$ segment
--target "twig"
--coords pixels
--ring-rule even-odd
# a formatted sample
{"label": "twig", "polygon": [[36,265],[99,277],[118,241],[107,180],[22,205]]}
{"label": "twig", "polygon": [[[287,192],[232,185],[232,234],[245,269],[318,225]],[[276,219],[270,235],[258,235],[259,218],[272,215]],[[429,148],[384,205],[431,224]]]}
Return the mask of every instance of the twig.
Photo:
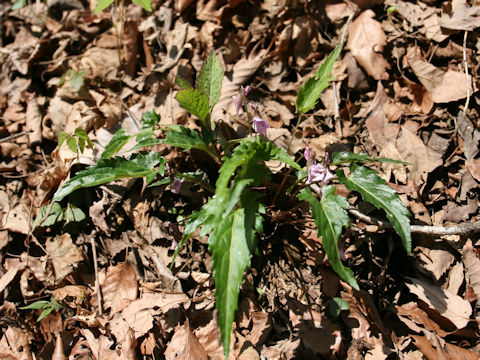
{"label": "twig", "polygon": [[97,257],[96,249],[95,236],[94,237],[95,233],[94,231],[90,236],[91,236],[91,243],[93,259],[94,264],[95,280],[95,284],[97,296],[99,315],[103,315],[102,297],[100,285],[99,280],[98,270]]}
{"label": "twig", "polygon": [[352,21],[355,14],[355,12],[353,9],[352,11],[348,18],[345,26],[342,33],[341,37],[340,42],[342,44],[342,48],[345,42],[348,30],[349,27]]}
{"label": "twig", "polygon": [[335,128],[336,132],[339,136],[341,138],[343,137],[343,133],[341,123],[339,111],[339,103],[337,93],[337,84],[334,80],[334,82],[332,82],[334,95],[334,116]]}
{"label": "twig", "polygon": [[31,130],[27,130],[16,134],[11,135],[0,139],[0,143],[2,143],[28,134],[28,133],[32,132]]}
{"label": "twig", "polygon": [[[437,226],[415,225],[411,225],[411,233],[417,233],[429,235],[468,235],[468,234],[480,232],[480,221],[475,222],[467,222],[455,225],[449,226]],[[348,209],[349,213],[355,216],[361,220],[371,224],[377,225],[379,228],[388,229],[393,229],[393,226],[390,222],[381,220],[364,214],[355,209]]]}
{"label": "twig", "polygon": [[466,53],[466,46],[468,31],[466,30],[464,34],[463,45],[463,60],[465,69],[466,83],[466,87],[467,95],[464,107],[462,118],[462,123],[467,115],[470,98],[470,84],[468,70],[468,63]]}

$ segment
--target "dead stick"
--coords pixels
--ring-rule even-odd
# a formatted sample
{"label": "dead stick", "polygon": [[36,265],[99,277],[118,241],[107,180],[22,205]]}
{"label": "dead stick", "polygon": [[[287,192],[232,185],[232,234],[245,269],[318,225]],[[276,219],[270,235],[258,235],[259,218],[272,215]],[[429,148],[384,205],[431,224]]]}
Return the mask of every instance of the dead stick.
{"label": "dead stick", "polygon": [[102,297],[100,285],[99,280],[98,270],[97,257],[96,248],[95,237],[95,233],[94,231],[91,235],[91,242],[92,252],[94,264],[95,280],[95,284],[97,295],[98,307],[99,311],[99,315],[103,315]]}
{"label": "dead stick", "polygon": [[[480,221],[475,222],[467,222],[455,225],[449,226],[439,226],[417,225],[411,225],[411,233],[417,233],[429,235],[468,235],[468,234],[480,232]],[[355,209],[348,209],[349,213],[355,216],[361,220],[371,224],[373,224],[385,229],[393,229],[393,226],[390,222],[381,220],[364,214]]]}
{"label": "dead stick", "polygon": [[462,118],[463,121],[467,115],[470,98],[470,84],[468,70],[468,63],[466,53],[466,46],[468,31],[465,31],[464,35],[463,44],[463,58],[465,70],[466,82],[466,87],[467,95],[464,107]]}

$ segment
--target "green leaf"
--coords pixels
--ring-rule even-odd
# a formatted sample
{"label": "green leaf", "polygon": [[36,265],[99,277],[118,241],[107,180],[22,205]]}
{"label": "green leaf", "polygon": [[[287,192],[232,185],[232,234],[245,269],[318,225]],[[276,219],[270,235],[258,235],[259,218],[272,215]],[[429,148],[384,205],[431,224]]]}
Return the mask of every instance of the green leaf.
{"label": "green leaf", "polygon": [[30,309],[45,309],[51,307],[51,302],[49,301],[43,300],[39,300],[27,306],[21,307],[19,308],[23,310]]}
{"label": "green leaf", "polygon": [[184,89],[192,89],[193,87],[187,80],[181,77],[177,77],[175,81],[178,86],[183,90]]}
{"label": "green leaf", "polygon": [[132,0],[133,2],[134,3],[140,6],[146,10],[150,12],[152,12],[151,0]]}
{"label": "green leaf", "polygon": [[80,72],[72,71],[70,73],[69,80],[70,84],[74,90],[78,92],[82,88],[84,81],[85,76],[88,74],[88,70],[84,70]]}
{"label": "green leaf", "polygon": [[329,86],[329,81],[334,80],[330,76],[335,62],[340,54],[343,45],[339,44],[320,67],[314,77],[309,78],[305,84],[301,86],[297,94],[296,109],[297,114],[303,114],[312,109],[316,104],[323,90]]}
{"label": "green leaf", "polygon": [[97,5],[95,9],[94,14],[97,14],[102,11],[114,2],[114,0],[98,0]]}
{"label": "green leaf", "polygon": [[165,143],[175,147],[179,147],[187,151],[193,148],[202,150],[209,151],[208,145],[201,137],[198,131],[194,130],[184,126],[176,125],[171,125],[166,135]]}
{"label": "green leaf", "polygon": [[42,311],[42,312],[39,317],[38,317],[36,321],[39,322],[44,318],[50,314],[54,309],[54,308],[49,307],[51,308],[48,308]]}
{"label": "green leaf", "polygon": [[82,221],[86,218],[86,214],[79,208],[71,204],[70,203],[65,213],[66,224],[67,223],[74,222],[78,222]]}
{"label": "green leaf", "polygon": [[118,152],[128,141],[133,135],[131,135],[127,134],[125,129],[121,127],[114,135],[110,141],[106,146],[101,156],[100,160],[104,159],[108,159],[110,158]]}
{"label": "green leaf", "polygon": [[216,55],[213,51],[203,65],[196,82],[196,88],[204,91],[209,98],[209,110],[211,111],[220,98],[221,89],[223,77],[223,71]]}
{"label": "green leaf", "polygon": [[163,176],[165,172],[165,166],[166,160],[157,153],[152,152],[147,154],[135,154],[129,159],[118,157],[107,159],[100,159],[97,164],[77,173],[74,177],[68,180],[61,189],[57,190],[53,197],[53,201],[60,201],[67,195],[80,188],[90,187],[111,182],[117,180],[127,178],[139,178],[154,174],[159,174]]}
{"label": "green leaf", "polygon": [[246,268],[250,263],[250,253],[246,235],[251,229],[245,228],[245,209],[241,208],[225,218],[215,229],[210,236],[209,241],[209,247],[212,252],[212,257],[213,263],[212,268],[214,272],[215,286],[216,308],[218,312],[218,320],[225,357],[228,358],[230,343],[230,339],[235,311],[238,305],[238,301],[239,289],[242,282],[243,274]]}
{"label": "green leaf", "polygon": [[60,148],[67,137],[68,136],[66,132],[65,131],[61,131],[58,138],[58,148]]}
{"label": "green leaf", "polygon": [[209,98],[205,92],[201,90],[195,89],[186,89],[178,92],[176,96],[177,100],[183,108],[200,119],[206,128],[206,120],[209,113]]}
{"label": "green leaf", "polygon": [[382,162],[386,163],[405,164],[409,164],[409,163],[397,160],[386,158],[370,158],[367,154],[363,153],[356,154],[348,151],[344,151],[342,152],[337,152],[333,153],[331,165],[339,165],[343,163],[364,162]]}
{"label": "green leaf", "polygon": [[143,114],[142,119],[142,129],[143,129],[155,126],[156,125],[160,122],[160,117],[154,110],[152,111],[147,111]]}
{"label": "green leaf", "polygon": [[68,137],[66,141],[68,146],[70,149],[72,151],[77,154],[78,154],[78,150],[77,143],[76,139],[73,137]]}
{"label": "green leaf", "polygon": [[374,205],[377,209],[381,209],[385,211],[387,217],[402,240],[403,245],[409,255],[411,252],[411,243],[410,222],[409,220],[410,212],[405,206],[394,190],[388,186],[386,182],[378,176],[376,171],[363,166],[359,166],[352,164],[350,168],[351,174],[347,178],[341,169],[336,172],[339,182],[343,184],[351,191],[357,191],[361,195],[363,199]]}
{"label": "green leaf", "polygon": [[344,209],[349,206],[345,198],[341,196],[335,195],[335,186],[330,185],[322,187],[322,197],[319,202],[310,191],[303,188],[297,196],[301,200],[306,201],[310,204],[312,211],[312,216],[317,227],[318,235],[322,237],[322,245],[334,270],[342,279],[346,281],[354,288],[358,290],[359,288],[353,273],[350,269],[342,264],[338,247],[338,240],[342,232],[342,227],[349,227],[350,221],[347,213]]}
{"label": "green leaf", "polygon": [[27,1],[25,0],[18,0],[12,5],[11,10],[17,10],[21,9],[27,5]]}
{"label": "green leaf", "polygon": [[[64,215],[64,211],[59,203],[54,202],[53,205],[48,204],[43,206],[40,210],[33,224],[33,227],[42,226],[42,227],[51,226],[57,222],[62,220]],[[45,220],[41,223],[39,222],[46,216]],[[50,208],[50,213],[47,216],[47,212]],[[51,210],[50,207],[51,205]]]}
{"label": "green leaf", "polygon": [[343,299],[338,297],[334,297],[330,303],[329,305],[329,309],[330,313],[334,318],[338,318],[339,314],[340,316],[341,311],[348,310],[349,310],[350,307],[348,302]]}

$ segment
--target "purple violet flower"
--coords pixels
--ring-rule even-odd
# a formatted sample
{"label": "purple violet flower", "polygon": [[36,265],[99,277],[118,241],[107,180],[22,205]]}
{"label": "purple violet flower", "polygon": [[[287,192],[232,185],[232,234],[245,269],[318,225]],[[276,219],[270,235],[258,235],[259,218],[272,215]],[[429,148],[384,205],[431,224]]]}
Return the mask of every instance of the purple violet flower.
{"label": "purple violet flower", "polygon": [[171,181],[170,186],[170,188],[171,192],[175,194],[179,194],[181,187],[181,186],[184,181],[184,179],[182,178],[175,178]]}
{"label": "purple violet flower", "polygon": [[232,96],[234,103],[237,115],[242,107],[243,107],[243,103],[242,98],[241,96]]}
{"label": "purple violet flower", "polygon": [[327,185],[330,180],[335,177],[333,173],[326,167],[321,164],[313,164],[308,171],[308,179],[307,183],[310,184],[314,182],[321,182],[325,185]]}
{"label": "purple violet flower", "polygon": [[307,146],[305,149],[304,156],[306,161],[309,161],[310,159],[311,154],[310,152],[310,148]]}
{"label": "purple violet flower", "polygon": [[244,95],[247,96],[250,90],[250,85],[248,85],[244,88],[243,92],[244,90]]}
{"label": "purple violet flower", "polygon": [[267,130],[270,126],[269,125],[265,120],[258,116],[255,116],[252,120],[253,120],[253,122],[252,126],[255,132],[256,132],[261,135],[266,135]]}

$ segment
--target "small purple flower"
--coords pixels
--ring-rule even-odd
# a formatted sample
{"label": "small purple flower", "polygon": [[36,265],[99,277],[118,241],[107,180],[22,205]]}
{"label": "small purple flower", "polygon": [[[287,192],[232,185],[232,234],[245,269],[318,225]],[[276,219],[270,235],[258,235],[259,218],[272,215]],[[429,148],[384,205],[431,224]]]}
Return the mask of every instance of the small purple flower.
{"label": "small purple flower", "polygon": [[254,113],[257,113],[258,111],[258,109],[256,105],[251,102],[249,102],[248,105],[253,112],[254,110]]}
{"label": "small purple flower", "polygon": [[312,164],[308,172],[308,179],[307,183],[310,184],[314,182],[321,182],[325,185],[327,185],[329,181],[333,178],[334,178],[334,174],[326,167],[321,164]]}
{"label": "small purple flower", "polygon": [[305,149],[304,156],[307,162],[308,161],[310,160],[310,154],[311,156],[310,149],[308,146]]}
{"label": "small purple flower", "polygon": [[170,189],[172,193],[177,194],[179,194],[181,187],[181,186],[184,181],[184,179],[182,178],[174,178],[172,182],[171,180],[170,187]]}
{"label": "small purple flower", "polygon": [[244,95],[247,96],[250,90],[250,86],[248,85],[244,88],[243,92],[244,90]]}
{"label": "small purple flower", "polygon": [[252,126],[255,132],[262,135],[266,135],[267,130],[270,126],[269,125],[265,120],[258,116],[255,116],[252,120],[254,121],[253,122]]}
{"label": "small purple flower", "polygon": [[239,115],[238,114],[240,110],[243,106],[243,101],[241,96],[232,96],[234,103],[237,115]]}

